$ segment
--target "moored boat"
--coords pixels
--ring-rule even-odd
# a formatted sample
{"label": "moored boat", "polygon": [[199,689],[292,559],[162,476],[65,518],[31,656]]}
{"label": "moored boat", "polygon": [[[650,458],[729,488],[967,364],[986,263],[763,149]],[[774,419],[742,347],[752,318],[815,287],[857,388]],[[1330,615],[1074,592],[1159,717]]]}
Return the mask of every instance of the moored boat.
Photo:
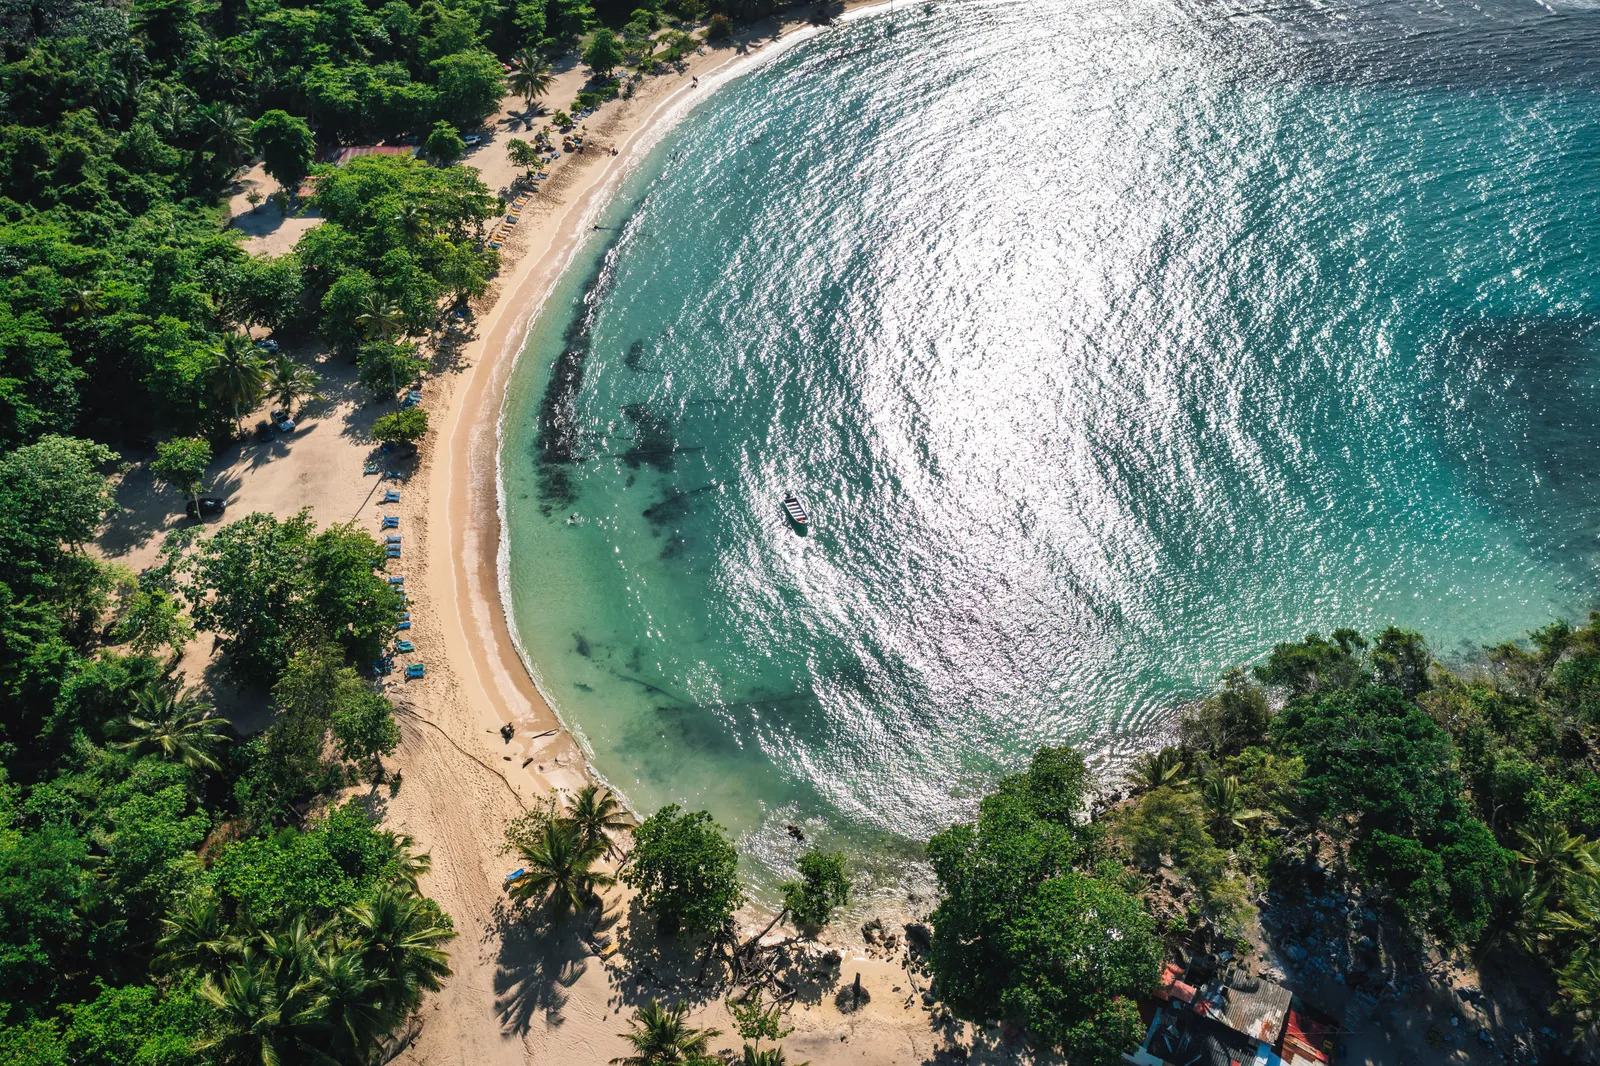
{"label": "moored boat", "polygon": [[784,510],[789,519],[799,526],[804,527],[809,526],[809,517],[803,501],[796,495],[791,493],[785,496],[783,503]]}

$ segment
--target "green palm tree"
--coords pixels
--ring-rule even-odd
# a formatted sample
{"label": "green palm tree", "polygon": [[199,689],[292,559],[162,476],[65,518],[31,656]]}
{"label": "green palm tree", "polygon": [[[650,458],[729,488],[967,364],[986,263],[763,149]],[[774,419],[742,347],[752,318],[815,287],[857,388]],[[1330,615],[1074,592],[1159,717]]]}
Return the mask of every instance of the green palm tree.
{"label": "green palm tree", "polygon": [[148,98],[148,114],[155,129],[168,142],[176,144],[182,140],[189,127],[192,113],[191,96],[186,89],[177,88],[162,82]]}
{"label": "green palm tree", "polygon": [[202,109],[200,127],[203,148],[230,174],[241,165],[251,150],[251,134],[252,124],[248,117],[230,104],[223,103]]}
{"label": "green palm tree", "polygon": [[85,315],[92,314],[100,310],[102,306],[102,300],[100,290],[91,286],[82,286],[70,290],[68,294],[68,310],[74,314]]}
{"label": "green palm tree", "polygon": [[1182,759],[1176,748],[1164,747],[1159,751],[1142,756],[1134,762],[1125,780],[1129,790],[1136,793],[1147,791],[1178,782],[1183,769]]}
{"label": "green palm tree", "polygon": [[[744,1044],[743,1049],[743,1056],[741,1060],[741,1066],[790,1066],[782,1049],[776,1047],[759,1050],[750,1044]],[[810,1066],[809,1061],[791,1065],[794,1066]]]}
{"label": "green palm tree", "polygon": [[457,934],[440,922],[438,912],[406,886],[390,886],[379,889],[369,900],[346,910],[352,924],[350,943],[386,1006],[401,1016],[418,1006],[425,991],[437,990],[451,971],[447,954],[441,947]]}
{"label": "green palm tree", "polygon": [[362,298],[361,311],[356,318],[356,324],[360,326],[369,340],[380,339],[386,342],[391,341],[399,332],[405,320],[401,308],[392,300],[374,291],[368,291]]}
{"label": "green palm tree", "polygon": [[177,904],[167,917],[160,920],[163,932],[156,945],[162,967],[174,971],[193,967],[208,975],[220,974],[243,954],[244,946],[241,939],[231,934],[223,906],[212,892],[194,892]]}
{"label": "green palm tree", "polygon": [[525,872],[510,885],[509,894],[518,902],[549,901],[558,917],[570,909],[581,910],[596,898],[596,888],[614,884],[614,877],[591,868],[604,856],[607,846],[604,840],[587,840],[579,826],[570,819],[557,818],[547,821],[534,839],[518,848]]}
{"label": "green palm tree", "polygon": [[322,377],[309,369],[301,366],[285,355],[280,355],[272,364],[267,373],[266,386],[268,394],[293,417],[295,402],[304,399],[322,399],[317,390]]}
{"label": "green palm tree", "polygon": [[117,747],[139,755],[155,753],[168,760],[180,762],[192,770],[217,771],[221,767],[213,754],[214,748],[229,741],[223,720],[211,717],[212,706],[187,691],[180,691],[177,680],[148,682],[135,695],[135,709],[121,720],[120,727],[131,738],[117,743]]}
{"label": "green palm tree", "polygon": [[508,77],[508,87],[511,93],[522,97],[530,109],[536,98],[543,95],[553,83],[554,77],[550,64],[543,59],[525,52],[520,52],[513,58],[516,68]]}
{"label": "green palm tree", "polygon": [[243,1066],[276,1066],[294,1062],[295,1039],[304,1026],[303,1010],[311,989],[303,984],[284,989],[273,977],[270,966],[261,960],[249,957],[230,967],[220,980],[208,976],[199,993],[214,1010],[214,1032],[195,1046],[198,1051],[211,1053],[207,1061]]}
{"label": "green palm tree", "polygon": [[1246,821],[1253,817],[1259,817],[1262,812],[1246,810],[1239,793],[1239,778],[1229,775],[1224,775],[1219,771],[1208,775],[1204,780],[1201,792],[1201,803],[1207,814],[1213,833],[1221,840],[1231,839],[1235,833],[1244,830]]}
{"label": "green palm tree", "polygon": [[579,790],[568,808],[567,817],[576,824],[584,841],[589,843],[605,842],[609,851],[608,832],[627,828],[631,823],[626,811],[610,790],[590,782]]}
{"label": "green palm tree", "polygon": [[1484,935],[1477,946],[1476,953],[1480,959],[1488,958],[1502,945],[1510,945],[1535,956],[1548,937],[1551,920],[1547,887],[1540,885],[1534,869],[1514,861],[1500,876],[1494,888],[1491,915]]}
{"label": "green palm tree", "polygon": [[398,875],[414,894],[420,895],[419,880],[431,870],[431,856],[426,853],[418,853],[413,850],[415,843],[413,838],[405,834],[400,834],[394,839],[397,870]]}
{"label": "green palm tree", "polygon": [[303,916],[297,916],[293,922],[284,929],[262,933],[260,939],[261,949],[259,954],[263,963],[271,968],[280,987],[293,987],[306,981],[312,976],[318,948],[318,934],[309,928]]}
{"label": "green palm tree", "polygon": [[236,428],[240,420],[242,411],[253,409],[260,400],[267,375],[260,352],[247,335],[236,332],[222,334],[220,346],[214,350],[210,378],[211,391],[216,398],[229,405]]}
{"label": "green palm tree", "polygon": [[720,1034],[720,1030],[691,1028],[686,1023],[688,1008],[682,1001],[671,1008],[663,1008],[658,1001],[652,1000],[634,1012],[629,1032],[621,1034],[633,1046],[634,1054],[612,1059],[613,1066],[688,1066],[705,1057],[709,1040]]}
{"label": "green palm tree", "polygon": [[1600,954],[1586,944],[1576,952],[1569,964],[1557,973],[1558,992],[1564,1001],[1565,1009],[1573,1015],[1576,1023],[1573,1032],[1574,1042],[1592,1049],[1600,1042]]}
{"label": "green palm tree", "polygon": [[400,224],[402,229],[408,237],[416,237],[429,227],[429,221],[426,208],[421,203],[407,202],[398,208],[394,217]]}
{"label": "green palm tree", "polygon": [[[1546,820],[1520,833],[1522,848],[1516,852],[1517,860],[1532,869],[1539,885],[1559,897],[1570,882],[1600,877],[1600,849],[1596,843],[1570,833],[1558,822]],[[1553,901],[1553,906],[1559,907],[1559,901]]]}
{"label": "green palm tree", "polygon": [[322,1038],[319,1049],[335,1063],[364,1063],[371,1060],[372,1052],[403,1017],[384,997],[379,982],[373,980],[355,951],[335,951],[317,954],[314,959],[314,992],[305,1011],[306,1017]]}

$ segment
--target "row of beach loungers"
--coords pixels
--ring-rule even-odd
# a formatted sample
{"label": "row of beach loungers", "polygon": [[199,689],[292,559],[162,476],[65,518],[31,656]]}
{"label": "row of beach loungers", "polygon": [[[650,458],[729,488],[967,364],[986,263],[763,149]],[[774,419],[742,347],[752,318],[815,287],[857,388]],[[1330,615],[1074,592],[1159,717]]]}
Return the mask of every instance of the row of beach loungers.
{"label": "row of beach loungers", "polygon": [[[402,516],[385,512],[381,514],[380,528],[384,535],[385,555],[376,562],[380,565],[388,559],[401,559],[403,539],[399,530]],[[412,626],[404,576],[388,576],[388,583],[401,601],[396,613],[395,633],[404,635]],[[394,654],[410,655],[416,653],[416,646],[409,638],[401,637],[395,642],[394,653],[377,660],[373,665],[375,673],[381,676],[392,674]],[[419,661],[405,664],[405,676],[407,680],[425,678],[425,664]],[[400,489],[385,489],[379,506],[398,505],[401,501]],[[421,392],[410,389],[402,402],[402,407],[413,407],[421,401]],[[383,477],[403,481],[404,475],[396,470],[382,470]],[[380,473],[378,464],[370,463],[366,467],[366,474]]]}
{"label": "row of beach loungers", "polygon": [[499,249],[509,237],[510,230],[518,223],[523,209],[531,198],[532,193],[524,193],[519,196],[508,209],[505,217],[491,234],[487,246],[492,249]]}

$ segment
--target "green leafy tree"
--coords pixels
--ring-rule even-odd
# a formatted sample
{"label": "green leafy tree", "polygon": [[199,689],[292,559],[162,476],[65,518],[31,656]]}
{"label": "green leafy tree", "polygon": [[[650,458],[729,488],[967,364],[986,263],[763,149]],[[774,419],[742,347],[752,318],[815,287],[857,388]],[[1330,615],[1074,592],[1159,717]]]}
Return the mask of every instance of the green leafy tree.
{"label": "green leafy tree", "polygon": [[1153,923],[1137,901],[1115,882],[1102,877],[1096,865],[1100,851],[1098,831],[1070,815],[1082,807],[1088,775],[1072,772],[1079,761],[1058,749],[1042,749],[1027,773],[1007,778],[981,803],[977,822],[953,826],[933,836],[927,849],[943,895],[932,917],[934,932],[928,959],[946,1001],[961,1017],[984,1021],[1007,1019],[1027,1023],[1044,1043],[1065,1051],[1071,1061],[1108,1064],[1118,1061],[1123,1050],[1138,1043],[1139,1026],[1135,1000],[1154,986],[1161,955]]}
{"label": "green leafy tree", "polygon": [[96,892],[87,843],[67,828],[47,825],[33,832],[19,832],[8,826],[0,829],[0,998],[11,1004],[46,1004],[56,998],[57,990],[85,962],[90,930],[85,917],[92,907]]}
{"label": "green leafy tree", "polygon": [[459,133],[451,123],[441,120],[432,126],[424,145],[424,151],[427,156],[442,166],[450,166],[456,163],[465,155],[466,145]]}
{"label": "green leafy tree", "polygon": [[142,584],[128,597],[112,630],[112,640],[127,645],[138,655],[150,655],[165,647],[175,653],[181,651],[193,637],[194,629],[179,600],[168,590],[152,584]]}
{"label": "green leafy tree", "polygon": [[1297,697],[1318,691],[1349,687],[1365,681],[1369,677],[1363,660],[1367,642],[1356,630],[1341,628],[1333,631],[1331,642],[1314,631],[1299,643],[1284,642],[1275,646],[1267,662],[1255,669],[1256,677],[1264,683],[1288,688]]}
{"label": "green leafy tree", "polygon": [[212,458],[211,445],[201,437],[172,438],[158,444],[155,458],[151,461],[150,469],[157,481],[177,489],[185,495],[189,502],[197,505],[206,472]]}
{"label": "green leafy tree", "polygon": [[70,1022],[63,1039],[75,1066],[190,1066],[201,1066],[203,1060],[192,1045],[209,1020],[205,1005],[192,991],[176,988],[164,991],[147,984],[102,988],[92,1000],[72,1006],[68,1012]]}
{"label": "green leafy tree", "polygon": [[582,57],[584,62],[599,79],[608,79],[616,67],[622,64],[624,57],[624,51],[621,43],[614,32],[608,28],[601,27],[592,34],[583,50]]}
{"label": "green leafy tree", "polygon": [[1048,878],[1004,924],[1009,956],[1016,966],[998,997],[1001,1015],[1026,1021],[1040,1041],[1062,1050],[1071,1062],[1110,1064],[1119,1063],[1124,1050],[1138,1045],[1143,1031],[1135,999],[1152,987],[1163,957],[1152,921],[1137,900],[1115,885],[1075,871]]}
{"label": "green leafy tree", "polygon": [[412,407],[380,417],[374,422],[371,431],[373,438],[380,442],[390,444],[416,444],[425,437],[428,426],[428,417],[426,412],[419,407]]}
{"label": "green leafy tree", "polygon": [[376,659],[392,631],[396,598],[383,576],[373,573],[373,561],[382,558],[382,549],[370,535],[346,524],[317,533],[308,510],[284,520],[260,512],[230,524],[199,544],[187,565],[189,577],[184,589],[198,627],[216,633],[229,656],[230,668],[242,677],[266,683],[276,676],[294,651],[335,642],[352,661],[366,663]]}
{"label": "green leafy tree", "polygon": [[505,90],[505,80],[500,61],[489,52],[478,49],[446,55],[434,60],[431,65],[437,84],[439,110],[449,119],[458,125],[470,127],[496,111]]}
{"label": "green leafy tree", "polygon": [[377,397],[394,397],[402,384],[416,381],[427,367],[427,362],[418,356],[414,345],[375,340],[362,345],[358,357],[358,380]]}
{"label": "green leafy tree", "polygon": [[115,454],[105,446],[76,438],[49,436],[0,456],[0,561],[5,567],[4,579],[14,587],[35,592],[58,587],[64,592],[80,589],[84,570],[93,568],[83,554],[83,546],[94,539],[103,520],[116,507],[101,469],[115,459]]}
{"label": "green leafy tree", "polygon": [[543,161],[536,147],[529,142],[516,138],[512,138],[507,143],[508,158],[513,165],[531,173],[543,168]]}
{"label": "green leafy tree", "polygon": [[1169,859],[1202,890],[1208,889],[1222,877],[1227,858],[1207,829],[1207,817],[1201,800],[1192,793],[1167,786],[1143,794],[1136,803],[1116,810],[1110,822],[1112,834],[1136,865],[1148,871],[1158,870]]}
{"label": "green leafy tree", "polygon": [[723,930],[744,898],[738,879],[736,850],[707,811],[684,812],[677,804],[669,804],[644,821],[635,831],[631,862],[621,876],[627,884],[638,890],[642,905],[668,933],[709,934]]}
{"label": "green leafy tree", "polygon": [[836,909],[848,903],[851,885],[843,852],[829,852],[813,847],[801,855],[798,863],[801,880],[781,885],[784,907],[799,926],[806,929],[819,929],[828,923]]}
{"label": "green leafy tree", "polygon": [[1369,659],[1377,683],[1401,690],[1408,698],[1414,698],[1430,687],[1429,672],[1433,659],[1426,641],[1419,633],[1390,626],[1380,633],[1370,650]]}
{"label": "green leafy tree", "polygon": [[400,740],[390,701],[343,663],[339,647],[329,644],[298,650],[291,655],[272,691],[279,712],[286,752],[292,760],[307,764],[316,761],[325,737],[331,734],[337,755],[364,771],[374,781],[382,779],[382,757],[393,753]]}
{"label": "green leafy tree", "polygon": [[742,1039],[749,1042],[745,1045],[747,1052],[758,1050],[761,1040],[778,1041],[790,1034],[794,1029],[784,1025],[780,1006],[776,1004],[769,1005],[763,1002],[760,986],[755,986],[747,998],[743,1000],[732,997],[725,1000],[725,1005],[734,1022],[735,1030]]}
{"label": "green leafy tree", "polygon": [[253,255],[238,261],[228,275],[222,293],[222,312],[229,321],[242,325],[257,325],[276,330],[299,321],[304,313],[303,302],[305,281],[299,257],[290,254],[277,256]]}
{"label": "green leafy tree", "polygon": [[[363,685],[358,689],[352,685],[334,705],[330,718],[331,733],[339,757],[362,769],[372,781],[381,781],[384,775],[382,758],[397,750],[401,738],[398,725],[394,718],[390,701],[383,694]],[[351,671],[345,676],[353,676],[355,672]]]}
{"label": "green leafy tree", "polygon": [[264,168],[286,190],[294,194],[310,172],[315,156],[316,145],[314,136],[304,120],[281,110],[275,109],[265,112],[253,125],[251,135],[255,148],[262,156]]}
{"label": "green leafy tree", "polygon": [[1232,671],[1224,676],[1222,689],[1204,700],[1192,711],[1180,719],[1179,728],[1182,747],[1188,752],[1202,752],[1213,757],[1235,755],[1247,747],[1261,743],[1265,738],[1272,714],[1265,693],[1242,671]]}

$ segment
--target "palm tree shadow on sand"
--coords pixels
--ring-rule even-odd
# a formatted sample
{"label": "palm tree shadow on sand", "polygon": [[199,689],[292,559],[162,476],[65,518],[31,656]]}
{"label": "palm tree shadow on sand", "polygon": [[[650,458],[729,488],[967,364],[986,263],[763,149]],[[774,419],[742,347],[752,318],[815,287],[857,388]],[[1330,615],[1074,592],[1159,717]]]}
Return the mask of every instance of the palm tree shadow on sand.
{"label": "palm tree shadow on sand", "polygon": [[485,939],[497,941],[500,945],[493,985],[497,1011],[504,1031],[526,1035],[539,1013],[548,1025],[560,1025],[571,987],[582,977],[595,953],[590,943],[616,920],[613,908],[555,919],[542,908],[519,908],[503,900],[497,903]]}

